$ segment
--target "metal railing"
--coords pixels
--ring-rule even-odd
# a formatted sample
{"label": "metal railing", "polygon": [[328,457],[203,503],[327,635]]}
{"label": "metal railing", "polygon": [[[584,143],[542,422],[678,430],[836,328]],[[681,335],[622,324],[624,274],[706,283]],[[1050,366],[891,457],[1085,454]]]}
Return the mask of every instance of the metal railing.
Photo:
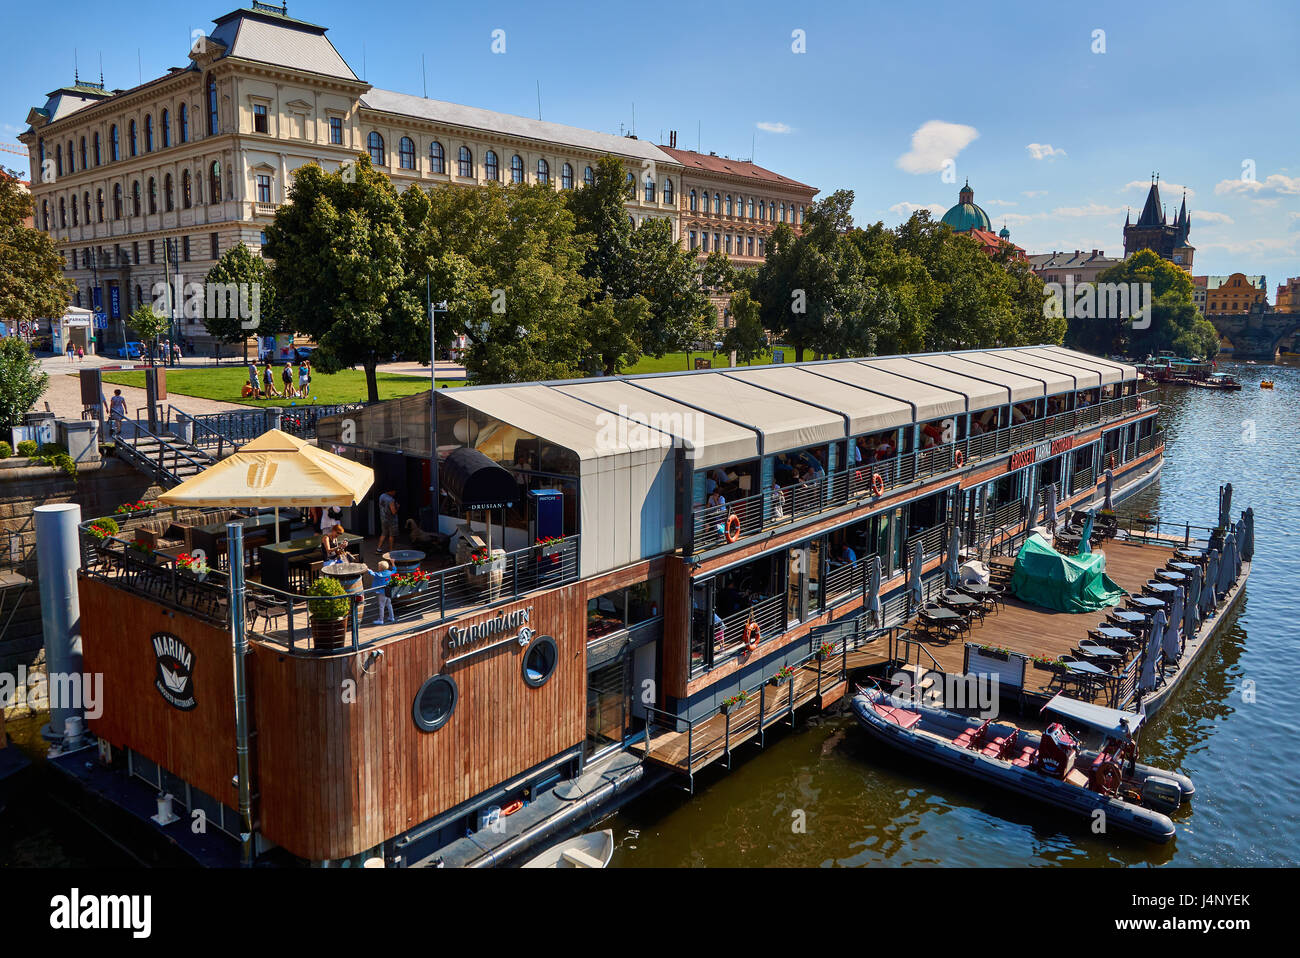
{"label": "metal railing", "polygon": [[189,420],[201,425],[208,432],[222,436],[236,446],[242,445],[263,434],[267,428],[267,412],[263,409],[236,410],[188,416]]}
{"label": "metal railing", "polygon": [[[194,457],[181,448],[181,440],[174,437],[156,434],[136,423],[134,437],[130,440],[116,444],[115,448],[118,455],[146,473],[150,473],[161,483],[179,484],[183,478],[176,471],[183,461],[200,471],[215,463],[215,459],[204,451],[191,447],[199,458]],[[152,440],[158,444],[153,456],[139,449],[138,444],[143,440]]]}
{"label": "metal railing", "polygon": [[228,449],[232,452],[237,451],[241,444],[211,426],[203,418],[193,416],[178,409],[174,409],[177,427],[183,429],[189,424],[189,445],[206,450],[216,449],[215,457],[220,460]]}
{"label": "metal railing", "polygon": [[280,430],[302,439],[313,439],[317,437],[317,425],[321,418],[338,414],[357,411],[366,408],[367,403],[359,402],[324,405],[298,405],[280,408]]}

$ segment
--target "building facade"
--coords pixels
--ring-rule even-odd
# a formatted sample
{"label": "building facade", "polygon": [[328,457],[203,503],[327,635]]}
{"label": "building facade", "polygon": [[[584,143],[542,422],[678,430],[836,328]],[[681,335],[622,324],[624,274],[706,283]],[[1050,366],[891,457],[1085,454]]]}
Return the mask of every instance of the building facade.
{"label": "building facade", "polygon": [[1278,284],[1275,301],[1275,311],[1281,313],[1295,313],[1300,312],[1300,276],[1286,279],[1285,284]]}
{"label": "building facade", "polygon": [[[623,159],[633,190],[627,204],[630,222],[637,227],[650,218],[667,218],[681,242],[679,210],[685,210],[684,164],[671,153],[645,141],[374,88],[356,75],[326,36],[326,28],[288,17],[283,6],[256,3],[218,18],[211,34],[197,38],[184,65],[126,91],[80,80],[54,91],[27,115],[30,128],[19,137],[30,150],[36,225],[49,233],[64,253],[77,304],[106,314],[100,349],[129,339],[124,321],[138,304],[155,301],[166,287],[201,282],[221,255],[241,241],[257,251],[279,205],[285,202],[295,169],[312,162],[330,171],[364,153],[401,189],[410,184],[475,186],[490,182],[545,183],[565,191],[591,180],[597,160],[608,154]],[[758,244],[775,209],[798,219],[814,191],[770,173],[773,188],[761,193],[769,205],[753,224],[729,223],[726,243]],[[201,347],[210,342],[200,315],[178,316],[180,336]],[[722,182],[726,173],[696,170],[697,190]],[[757,202],[760,193],[752,184],[746,196]],[[739,173],[737,184],[757,179],[751,174]]]}
{"label": "building facade", "polygon": [[1076,285],[1096,282],[1099,274],[1123,261],[1117,257],[1106,257],[1104,250],[1094,250],[1055,251],[1043,254],[1031,254],[1028,258],[1031,268],[1043,282],[1064,284],[1068,281]]}
{"label": "building facade", "polygon": [[1145,204],[1137,222],[1132,224],[1127,215],[1123,233],[1125,258],[1142,249],[1149,249],[1191,273],[1195,249],[1187,242],[1190,231],[1190,219],[1184,195],[1179,213],[1173,223],[1169,223],[1161,201],[1157,176],[1152,182]]}
{"label": "building facade", "polygon": [[1220,315],[1248,313],[1256,303],[1267,304],[1266,279],[1263,275],[1250,276],[1240,273],[1234,273],[1227,276],[1206,276],[1206,299],[1204,315]]}

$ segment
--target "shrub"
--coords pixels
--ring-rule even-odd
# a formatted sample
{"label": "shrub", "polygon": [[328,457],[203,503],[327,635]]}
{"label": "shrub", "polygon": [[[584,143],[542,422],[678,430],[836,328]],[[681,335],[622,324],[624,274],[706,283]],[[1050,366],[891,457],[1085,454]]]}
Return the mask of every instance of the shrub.
{"label": "shrub", "polygon": [[117,535],[120,530],[117,522],[113,518],[106,517],[95,520],[87,529],[88,533],[98,539],[102,540],[111,536]]}
{"label": "shrub", "polygon": [[0,459],[5,459],[10,458],[13,454],[13,449],[9,442],[0,441]]}
{"label": "shrub", "polygon": [[310,618],[325,621],[342,619],[348,614],[350,602],[342,585],[336,579],[326,576],[321,576],[311,585],[308,595],[327,597],[307,601]]}
{"label": "shrub", "polygon": [[17,454],[22,457],[30,457],[34,456],[38,453],[39,447],[38,443],[34,440],[23,440],[18,443],[17,448]]}

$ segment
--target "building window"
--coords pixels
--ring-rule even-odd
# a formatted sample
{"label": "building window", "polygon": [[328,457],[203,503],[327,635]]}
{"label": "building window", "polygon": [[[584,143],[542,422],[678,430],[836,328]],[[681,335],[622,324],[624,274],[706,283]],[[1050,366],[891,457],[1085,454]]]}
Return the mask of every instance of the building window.
{"label": "building window", "polygon": [[254,104],[253,109],[253,126],[254,132],[265,134],[269,132],[269,122],[266,104]]}
{"label": "building window", "polygon": [[664,183],[663,198],[664,203],[668,204],[672,204],[674,200],[673,184],[671,178],[666,178]]}
{"label": "building window", "polygon": [[702,242],[701,251],[707,253],[709,249],[709,233],[704,231],[701,235]]}
{"label": "building window", "polygon": [[215,260],[219,259],[219,236],[216,232],[210,234],[211,259],[215,261]]}
{"label": "building window", "polygon": [[549,163],[544,159],[537,160],[537,183],[544,185],[549,185]]}
{"label": "building window", "polygon": [[214,136],[218,134],[220,129],[219,120],[217,86],[214,77],[209,76],[207,83],[208,134]]}
{"label": "building window", "polygon": [[117,221],[122,219],[123,207],[123,194],[121,184],[115,184],[113,191],[113,219]]}
{"label": "building window", "polygon": [[696,231],[691,230],[689,234],[689,249],[694,250],[697,248],[698,244],[697,235]]}
{"label": "building window", "polygon": [[458,175],[462,177],[468,178],[473,176],[473,160],[471,150],[466,146],[461,146],[458,151]]}
{"label": "building window", "polygon": [[720,233],[715,232],[713,235],[713,247],[715,251],[720,251],[722,247],[721,237]]}
{"label": "building window", "polygon": [[191,208],[192,204],[192,184],[190,171],[187,169],[182,171],[181,184],[182,207],[186,209]]}
{"label": "building window", "polygon": [[772,200],[769,204],[769,218],[772,222],[776,222],[776,202]]}
{"label": "building window", "polygon": [[67,144],[67,154],[68,172],[71,174],[74,170],[75,163],[73,142],[70,139]]}
{"label": "building window", "polygon": [[445,725],[453,713],[458,699],[458,689],[455,681],[451,676],[438,674],[425,681],[418,691],[413,704],[413,719],[419,729],[426,732],[433,732]]}
{"label": "building window", "polygon": [[96,190],[96,204],[97,220],[100,224],[104,222],[104,194],[102,189]]}
{"label": "building window", "polygon": [[157,214],[157,188],[155,178],[149,177],[147,188],[148,208],[149,214]]}
{"label": "building window", "polygon": [[760,237],[758,240],[758,252],[759,256],[763,256],[764,254],[765,243],[764,239]]}
{"label": "building window", "polygon": [[219,161],[215,161],[210,165],[209,176],[209,203],[215,204],[221,202],[221,174]]}
{"label": "building window", "polygon": [[271,176],[268,174],[256,174],[256,188],[257,202],[267,204],[272,203],[271,194]]}
{"label": "building window", "polygon": [[146,114],[144,122],[144,132],[145,152],[153,152],[153,123],[151,114]]}
{"label": "building window", "polygon": [[42,202],[42,229],[48,233],[49,229],[49,208],[48,201],[44,200]]}
{"label": "building window", "polygon": [[372,164],[376,166],[384,166],[384,144],[383,137],[376,131],[371,131],[368,137],[368,151]]}
{"label": "building window", "polygon": [[87,155],[86,139],[83,135],[80,139],[80,167],[83,171],[88,168]]}
{"label": "building window", "polygon": [[524,172],[523,161],[519,155],[515,154],[511,160],[511,182],[516,184],[524,182]]}
{"label": "building window", "polygon": [[[66,229],[67,227],[66,202],[65,198],[60,197],[59,202],[59,207],[60,227]],[[74,203],[74,220],[76,208]]]}
{"label": "building window", "polygon": [[721,199],[720,194],[715,192],[713,195],[713,214],[721,214],[722,210]]}
{"label": "building window", "polygon": [[408,137],[402,137],[399,142],[399,167],[402,169],[415,170],[415,146],[413,141]]}
{"label": "building window", "polygon": [[190,261],[190,240],[189,236],[184,236],[182,239],[182,260],[186,262]]}
{"label": "building window", "polygon": [[725,238],[725,249],[727,254],[731,255],[733,250],[732,235],[728,233]]}
{"label": "building window", "polygon": [[94,165],[98,168],[101,164],[101,153],[100,134],[96,131],[93,135],[93,149]]}
{"label": "building window", "polygon": [[119,134],[117,124],[112,124],[109,131],[110,149],[110,162],[116,162],[120,160],[119,139]]}
{"label": "building window", "polygon": [[444,149],[439,141],[433,141],[430,146],[430,172],[436,174],[443,174],[446,172],[445,167],[445,154]]}
{"label": "building window", "polygon": [[584,184],[590,186],[594,184],[594,172],[592,167],[586,165],[584,172]]}
{"label": "building window", "polygon": [[166,211],[170,212],[174,210],[174,204],[173,181],[172,176],[169,172],[165,177],[164,182],[164,206]]}
{"label": "building window", "polygon": [[729,218],[734,215],[733,197],[729,193],[726,197],[726,214]]}
{"label": "building window", "polygon": [[751,220],[754,218],[754,200],[752,196],[747,199],[748,218]]}
{"label": "building window", "polygon": [[754,254],[754,238],[752,235],[747,238],[747,255],[752,257]]}
{"label": "building window", "polygon": [[574,186],[574,178],[572,166],[567,162],[562,165],[561,184],[563,190],[572,190]]}
{"label": "building window", "polygon": [[341,145],[343,142],[343,126],[341,117],[329,117],[328,121],[329,127],[329,142],[334,145]]}
{"label": "building window", "polygon": [[654,203],[656,200],[656,195],[657,191],[655,182],[651,179],[647,177],[644,183],[644,201],[648,203]]}
{"label": "building window", "polygon": [[83,207],[85,224],[90,225],[92,221],[90,199],[90,195],[88,191],[83,192]]}
{"label": "building window", "polygon": [[155,240],[151,239],[148,242],[148,260],[151,265],[156,264],[156,251]]}
{"label": "building window", "polygon": [[498,155],[494,151],[490,150],[485,153],[485,172],[486,178],[490,181],[499,181],[500,176]]}
{"label": "building window", "polygon": [[63,173],[62,146],[57,146],[55,158],[56,160],[56,176],[62,177]]}
{"label": "building window", "polygon": [[[179,111],[179,139],[181,143],[186,143],[189,139],[188,114],[188,108],[187,104],[181,104]],[[169,126],[166,120],[166,112],[164,112],[163,134],[165,147],[170,145],[169,140]]]}
{"label": "building window", "polygon": [[132,119],[129,124],[128,133],[128,141],[129,155],[134,158],[137,154],[137,137],[136,122]]}
{"label": "building window", "polygon": [[523,679],[528,686],[536,688],[545,684],[554,673],[558,662],[558,650],[554,640],[549,634],[535,638],[523,657],[522,670]]}
{"label": "building window", "polygon": [[697,193],[693,188],[689,193],[689,207],[690,211],[695,212],[697,209]]}
{"label": "building window", "polygon": [[139,245],[138,241],[133,241],[132,246],[132,261],[134,265],[140,265],[140,258]]}

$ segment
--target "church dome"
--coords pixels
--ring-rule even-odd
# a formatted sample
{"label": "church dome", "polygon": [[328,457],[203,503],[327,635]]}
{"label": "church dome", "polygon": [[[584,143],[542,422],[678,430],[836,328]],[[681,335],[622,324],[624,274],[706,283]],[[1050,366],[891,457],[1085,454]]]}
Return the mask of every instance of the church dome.
{"label": "church dome", "polygon": [[1010,232],[1004,223],[1003,227],[998,234],[1001,239],[1008,240],[1010,239]]}
{"label": "church dome", "polygon": [[973,202],[973,191],[967,182],[959,194],[959,202],[948,210],[942,217],[941,222],[947,224],[956,232],[965,232],[975,229],[991,231],[991,225],[987,213]]}

